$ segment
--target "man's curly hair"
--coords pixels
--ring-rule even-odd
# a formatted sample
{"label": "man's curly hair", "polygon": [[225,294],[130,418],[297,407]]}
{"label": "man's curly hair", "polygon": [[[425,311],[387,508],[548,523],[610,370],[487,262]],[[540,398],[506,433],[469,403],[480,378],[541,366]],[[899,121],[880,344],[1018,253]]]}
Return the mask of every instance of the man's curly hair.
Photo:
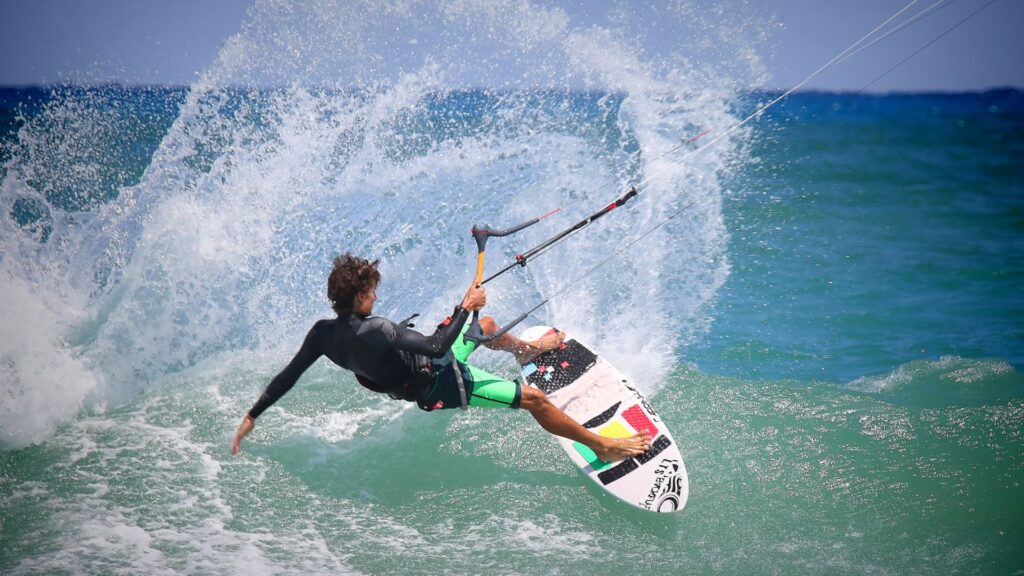
{"label": "man's curly hair", "polygon": [[345,253],[336,257],[328,280],[327,293],[333,308],[339,315],[352,310],[355,296],[359,293],[376,287],[380,280],[380,274],[376,267],[380,260],[369,261],[349,253]]}

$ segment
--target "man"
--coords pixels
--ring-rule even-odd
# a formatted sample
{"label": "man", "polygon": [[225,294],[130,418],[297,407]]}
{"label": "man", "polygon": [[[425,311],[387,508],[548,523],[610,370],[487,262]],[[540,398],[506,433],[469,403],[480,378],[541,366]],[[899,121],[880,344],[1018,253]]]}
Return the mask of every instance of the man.
{"label": "man", "polygon": [[[476,345],[463,338],[470,313],[484,307],[487,295],[482,287],[472,285],[452,314],[431,336],[426,336],[407,327],[379,317],[371,317],[380,278],[376,263],[348,254],[336,257],[328,282],[328,296],[337,315],[337,319],[316,321],[294,358],[271,382],[239,426],[232,448],[232,454],[238,454],[242,440],[251,432],[259,415],[291,389],[305,370],[321,356],[327,356],[334,363],[353,372],[361,385],[375,392],[389,394],[392,398],[416,402],[420,408],[429,411],[463,406],[463,389],[468,406],[525,408],[546,431],[587,445],[602,461],[611,462],[641,454],[649,448],[650,437],[646,433],[620,439],[602,437],[584,428],[551,403],[541,390],[497,377],[464,362]],[[559,333],[536,342],[524,342],[507,333],[488,344],[491,348],[512,352],[521,363],[561,344],[565,336]],[[490,317],[483,317],[480,324],[485,334],[493,334],[498,328]]]}

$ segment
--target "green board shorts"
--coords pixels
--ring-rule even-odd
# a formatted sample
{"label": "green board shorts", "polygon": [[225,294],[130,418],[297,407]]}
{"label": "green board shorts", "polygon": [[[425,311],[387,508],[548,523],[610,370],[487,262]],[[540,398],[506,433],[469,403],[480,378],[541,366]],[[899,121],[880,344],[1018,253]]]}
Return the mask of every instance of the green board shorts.
{"label": "green board shorts", "polygon": [[456,365],[460,371],[465,387],[468,406],[478,407],[519,408],[522,392],[521,383],[501,378],[464,362],[476,347],[476,343],[463,338],[468,327],[468,323],[462,330],[449,351],[444,357],[431,360],[436,374],[432,389],[417,404],[423,409],[429,411],[461,407],[461,398],[455,373]]}

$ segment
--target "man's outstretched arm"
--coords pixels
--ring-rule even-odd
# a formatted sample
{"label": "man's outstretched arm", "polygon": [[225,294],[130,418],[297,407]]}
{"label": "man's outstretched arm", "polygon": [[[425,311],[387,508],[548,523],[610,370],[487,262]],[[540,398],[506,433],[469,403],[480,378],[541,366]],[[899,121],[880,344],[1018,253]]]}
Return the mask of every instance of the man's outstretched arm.
{"label": "man's outstretched arm", "polygon": [[298,379],[322,354],[323,350],[317,324],[310,330],[300,349],[289,363],[268,385],[258,400],[245,416],[238,429],[231,450],[232,454],[238,455],[242,440],[251,432],[255,424],[255,420],[294,386]]}

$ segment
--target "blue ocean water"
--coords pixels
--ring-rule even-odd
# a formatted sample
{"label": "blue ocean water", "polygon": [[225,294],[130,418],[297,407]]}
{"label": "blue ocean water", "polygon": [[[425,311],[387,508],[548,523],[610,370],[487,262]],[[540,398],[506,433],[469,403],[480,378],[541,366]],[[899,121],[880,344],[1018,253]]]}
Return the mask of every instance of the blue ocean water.
{"label": "blue ocean water", "polygon": [[732,180],[725,213],[730,231],[731,275],[720,296],[715,331],[687,353],[704,368],[751,377],[817,379],[844,382],[866,375],[886,373],[908,362],[950,356],[1000,359],[1019,369],[1024,363],[1023,302],[1018,289],[1024,279],[1024,245],[1021,231],[1024,177],[1019,167],[1022,154],[1021,94],[1016,90],[981,93],[872,96],[800,93],[765,115],[766,133],[753,144],[752,154],[760,163]]}
{"label": "blue ocean water", "polygon": [[[1024,303],[1019,289],[1024,279],[1024,93],[1012,89],[965,94],[870,95],[799,92],[721,141],[706,143],[776,94],[738,91],[726,71],[636,48],[634,20],[609,28],[582,28],[538,8],[473,9],[474,3],[421,21],[399,13],[359,12],[361,19],[283,3],[260,6],[193,87],[65,87],[0,89],[0,383],[0,571],[7,573],[347,573],[616,574],[629,569],[653,573],[1019,573],[1023,568]],[[623,507],[591,486],[525,412],[484,411],[427,414],[367,392],[348,374],[321,361],[263,417],[238,458],[227,453],[237,422],[292,354],[313,321],[330,315],[323,288],[333,254],[346,250],[382,258],[379,314],[441,319],[464,291],[476,262],[469,228],[480,221],[502,226],[561,207],[561,212],[518,236],[488,245],[489,268],[597,209],[641,181],[641,196],[527,266],[489,284],[489,311],[501,320],[558,293],[532,320],[556,324],[594,344],[648,394],[674,432],[690,474],[691,499],[682,513],[660,517]],[[521,79],[492,88],[465,85],[497,68],[522,72]],[[498,373],[513,374],[512,359],[484,351],[474,361]],[[729,21],[704,30],[730,39],[758,24]],[[499,46],[492,61],[466,60],[478,41]],[[618,256],[614,252],[692,202],[692,206]],[[396,26],[417,43],[389,44]]]}

